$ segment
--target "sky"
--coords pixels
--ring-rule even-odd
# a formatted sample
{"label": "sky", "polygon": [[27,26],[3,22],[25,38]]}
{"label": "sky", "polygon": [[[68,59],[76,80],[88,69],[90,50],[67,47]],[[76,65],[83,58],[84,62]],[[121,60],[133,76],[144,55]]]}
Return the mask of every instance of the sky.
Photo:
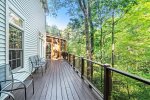
{"label": "sky", "polygon": [[67,9],[63,8],[59,10],[56,17],[51,16],[47,16],[47,23],[49,26],[56,25],[59,29],[64,30],[66,28],[70,18],[68,14],[65,13],[67,13]]}

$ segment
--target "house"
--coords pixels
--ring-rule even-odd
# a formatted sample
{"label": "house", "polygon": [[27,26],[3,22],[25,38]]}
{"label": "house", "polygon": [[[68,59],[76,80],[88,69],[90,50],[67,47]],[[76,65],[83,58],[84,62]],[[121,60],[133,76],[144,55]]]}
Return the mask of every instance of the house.
{"label": "house", "polygon": [[[48,8],[47,7],[47,0],[0,0],[0,65],[3,64],[10,64],[11,68],[13,71],[17,71],[24,70],[29,71],[30,67],[29,66],[29,56],[36,55],[40,55],[40,57],[45,57],[45,53],[46,25],[46,13]],[[26,76],[17,76],[17,78],[23,79],[23,77],[28,77]],[[8,72],[7,77],[9,77],[9,73]]]}

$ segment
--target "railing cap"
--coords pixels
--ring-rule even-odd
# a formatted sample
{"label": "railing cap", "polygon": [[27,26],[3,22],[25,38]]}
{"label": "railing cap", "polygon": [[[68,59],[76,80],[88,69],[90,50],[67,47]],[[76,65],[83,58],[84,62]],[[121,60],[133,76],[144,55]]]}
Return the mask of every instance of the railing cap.
{"label": "railing cap", "polygon": [[106,63],[106,64],[101,65],[104,67],[111,67],[111,65]]}

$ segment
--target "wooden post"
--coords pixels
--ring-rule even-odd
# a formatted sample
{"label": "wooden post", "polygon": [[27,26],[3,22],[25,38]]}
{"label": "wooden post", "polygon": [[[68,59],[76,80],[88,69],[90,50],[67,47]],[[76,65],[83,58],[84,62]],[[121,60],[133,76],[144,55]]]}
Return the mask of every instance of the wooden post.
{"label": "wooden post", "polygon": [[65,58],[68,62],[68,54],[69,53],[65,52]]}
{"label": "wooden post", "polygon": [[93,64],[94,63],[90,62],[90,72],[91,70],[90,76],[91,74],[90,79],[92,83],[93,80]]}
{"label": "wooden post", "polygon": [[67,60],[69,63],[69,53],[67,51]]}
{"label": "wooden post", "polygon": [[72,67],[72,54],[70,54],[70,64]]}
{"label": "wooden post", "polygon": [[64,49],[65,53],[67,49],[67,43],[65,39],[64,41]]}
{"label": "wooden post", "polygon": [[112,86],[112,82],[111,71],[107,68],[111,66],[109,65],[105,65],[103,66],[104,68],[104,100],[111,100],[111,94]]}
{"label": "wooden post", "polygon": [[70,54],[68,54],[68,59],[70,65]]}
{"label": "wooden post", "polygon": [[65,57],[68,62],[68,52],[65,52]]}
{"label": "wooden post", "polygon": [[73,55],[73,69],[75,69],[75,55]]}
{"label": "wooden post", "polygon": [[53,59],[54,52],[53,51],[53,45],[54,47],[53,43],[53,41],[54,43],[53,38],[50,39],[52,39],[51,46],[51,59]]}
{"label": "wooden post", "polygon": [[60,47],[59,54],[59,58],[61,58],[62,46],[62,41],[63,40],[59,39],[59,49]]}
{"label": "wooden post", "polygon": [[83,80],[84,72],[84,59],[85,58],[81,57],[81,77]]}

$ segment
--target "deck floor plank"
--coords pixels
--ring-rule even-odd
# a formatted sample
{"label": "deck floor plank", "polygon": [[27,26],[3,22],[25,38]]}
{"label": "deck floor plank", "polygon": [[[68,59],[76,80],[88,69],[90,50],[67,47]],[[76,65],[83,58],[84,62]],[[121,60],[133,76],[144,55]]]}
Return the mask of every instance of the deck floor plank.
{"label": "deck floor plank", "polygon": [[[72,83],[79,98],[78,99],[80,100],[82,97],[82,100],[84,100],[85,96],[84,93],[82,93],[80,89],[79,90],[80,86],[77,86],[76,82],[77,84],[78,80],[76,80],[74,76],[68,71],[71,70],[68,66],[67,68],[66,65],[62,65],[64,66],[64,70],[66,70],[66,74],[70,76],[69,79]],[[73,71],[72,71],[73,73],[75,72]],[[87,100],[86,98],[85,100]]]}
{"label": "deck floor plank", "polygon": [[[78,94],[80,98],[80,99],[85,100],[92,100],[91,96],[90,98],[89,96],[86,92],[85,90],[84,92],[84,87],[83,87],[81,82],[81,85],[78,79],[76,79],[76,75],[77,73],[71,70],[73,69],[69,68],[65,65],[64,64],[65,67],[63,68],[66,68],[67,73],[70,73],[71,77],[70,75],[70,80],[74,82],[73,83],[78,92]],[[77,77],[79,77],[78,75]],[[72,73],[74,74],[71,74]]]}
{"label": "deck floor plank", "polygon": [[68,80],[68,84],[69,86],[74,100],[79,100],[79,99],[76,89],[70,79],[70,75],[71,76],[68,72],[67,74],[67,68],[66,70],[64,66],[63,69],[64,71],[65,69],[65,74],[64,72],[67,82]]}
{"label": "deck floor plank", "polygon": [[66,62],[62,62],[65,69],[66,68],[65,70],[69,71],[67,72],[70,73],[71,76],[69,77],[72,78],[72,79],[75,83],[76,84],[78,89],[81,89],[77,92],[81,91],[81,94],[84,95],[84,99],[87,100],[95,100],[96,99],[91,92],[90,87],[89,89],[87,85],[85,85],[85,82],[80,78],[79,77],[75,71],[72,71],[74,70],[70,67],[67,66],[71,66]]}
{"label": "deck floor plank", "polygon": [[[67,92],[68,100],[74,100],[71,89],[68,82],[67,77],[69,77],[69,75],[66,76],[64,71],[63,73],[62,71],[62,74],[65,86],[66,92]],[[63,67],[60,69],[63,70]]]}
{"label": "deck floor plank", "polygon": [[[62,60],[57,60],[53,61],[49,61],[48,68],[46,72],[46,73],[43,74],[43,77],[40,71],[34,74],[35,86],[35,92],[33,96],[32,92],[32,86],[28,86],[30,87],[27,89],[27,100],[99,100],[94,94],[90,88],[88,86],[79,76],[67,62]],[[18,90],[20,91],[15,92],[15,95],[16,99],[14,100],[24,100],[24,91],[22,90]]]}
{"label": "deck floor plank", "polygon": [[52,62],[49,66],[50,68],[50,72],[49,70],[50,74],[49,72],[50,75],[48,87],[47,91],[46,98],[45,100],[50,100],[51,98],[52,93],[53,81],[54,74],[52,73],[54,73],[53,70],[53,64]]}
{"label": "deck floor plank", "polygon": [[60,77],[60,70],[61,72],[60,68],[59,63],[57,66],[59,67],[56,67],[57,71],[57,100],[63,100],[62,95],[61,80]]}
{"label": "deck floor plank", "polygon": [[63,100],[69,100],[69,98],[67,92],[66,85],[65,84],[64,77],[62,69],[61,64],[59,64],[60,76],[61,86],[62,92],[62,96]]}

